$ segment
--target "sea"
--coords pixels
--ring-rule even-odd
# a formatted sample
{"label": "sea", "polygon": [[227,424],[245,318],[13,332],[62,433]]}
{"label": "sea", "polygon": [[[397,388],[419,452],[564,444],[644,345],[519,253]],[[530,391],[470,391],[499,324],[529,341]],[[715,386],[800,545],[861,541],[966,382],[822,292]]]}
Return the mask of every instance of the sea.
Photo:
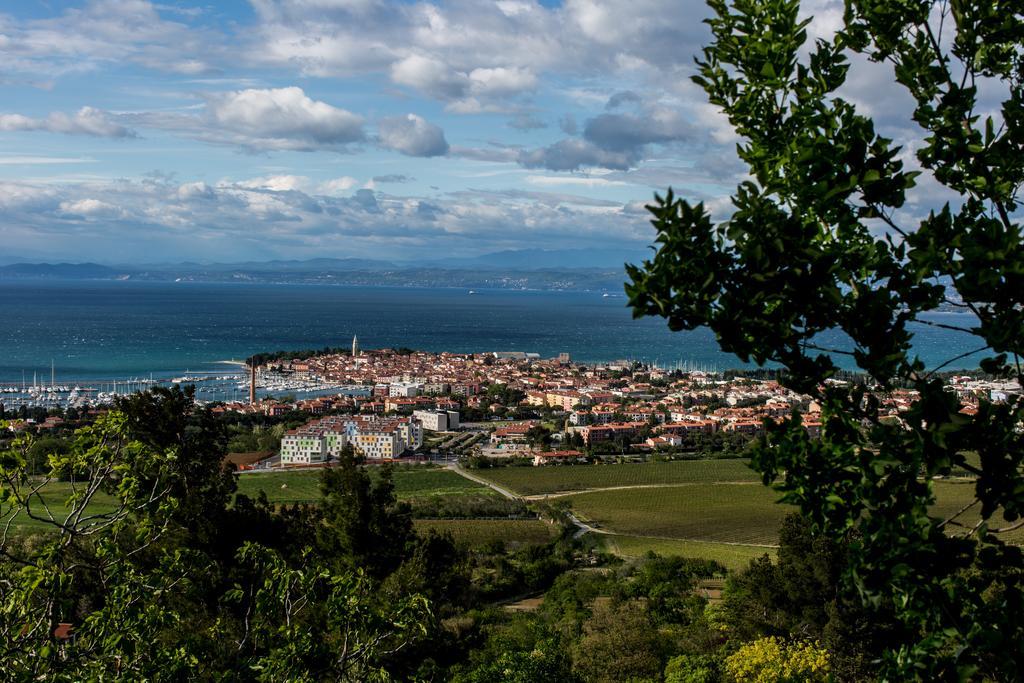
{"label": "sea", "polygon": [[[226,361],[243,359],[257,352],[349,346],[356,334],[362,348],[405,347],[421,350],[463,352],[522,351],[552,357],[564,352],[580,362],[637,360],[669,367],[712,370],[745,367],[736,357],[719,351],[713,333],[705,329],[672,333],[661,318],[634,319],[623,294],[597,292],[488,290],[281,284],[105,281],[0,280],[0,384],[19,384],[35,377],[64,383],[139,378],[163,380],[189,373],[222,371],[231,367]],[[926,365],[933,367],[969,349],[970,335],[930,326],[918,326],[914,348]],[[956,313],[934,313],[933,321],[969,327],[974,318]],[[974,354],[947,367],[976,368],[979,356]],[[821,343],[842,342],[825,334]]]}

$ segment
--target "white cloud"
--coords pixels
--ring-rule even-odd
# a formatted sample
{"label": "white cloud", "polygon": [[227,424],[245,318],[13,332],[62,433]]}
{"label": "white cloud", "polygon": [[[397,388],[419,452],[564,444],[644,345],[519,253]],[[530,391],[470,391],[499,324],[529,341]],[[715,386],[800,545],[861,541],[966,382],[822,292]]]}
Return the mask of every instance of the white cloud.
{"label": "white cloud", "polygon": [[116,206],[104,201],[92,198],[86,198],[73,201],[64,201],[60,203],[59,208],[62,213],[74,216],[91,217],[117,217],[121,216],[123,212]]}
{"label": "white cloud", "polygon": [[359,188],[350,196],[330,196],[315,184],[316,194],[300,189],[276,190],[296,184],[271,177],[237,183],[222,182],[213,187],[201,181],[173,182],[155,179],[144,181],[92,181],[67,184],[0,183],[0,225],[17,226],[4,232],[9,249],[23,252],[47,241],[53,258],[116,260],[237,259],[242,254],[299,258],[329,254],[372,255],[386,245],[392,252],[415,257],[425,248],[438,254],[520,247],[541,236],[551,245],[568,248],[582,238],[607,245],[648,239],[651,231],[645,216],[633,215],[620,203],[568,194],[541,192],[493,192],[467,191],[430,197],[396,196]]}
{"label": "white cloud", "polygon": [[53,165],[70,164],[93,163],[97,160],[89,157],[62,157],[11,155],[0,156],[0,165]]}
{"label": "white cloud", "polygon": [[306,150],[329,147],[339,147],[364,140],[363,118],[348,111],[308,97],[300,87],[287,87],[274,89],[248,89],[205,96],[207,103],[204,117],[211,126],[211,136],[216,136],[218,130],[228,135],[226,141],[256,148]]}
{"label": "white cloud", "polygon": [[0,131],[41,131],[74,135],[85,135],[99,137],[118,138],[133,137],[135,132],[115,122],[107,112],[86,106],[71,115],[61,112],[54,112],[43,118],[33,118],[17,114],[0,114]]}
{"label": "white cloud", "polygon": [[211,199],[215,197],[215,190],[204,182],[199,181],[181,184],[177,190],[177,198],[184,200],[197,199]]}
{"label": "white cloud", "polygon": [[516,67],[509,68],[499,67],[497,68],[479,68],[472,70],[469,74],[469,78],[473,92],[479,95],[487,95],[508,96],[535,89],[538,83],[537,77],[528,69]]}
{"label": "white cloud", "polygon": [[546,186],[558,185],[571,186],[596,187],[623,186],[627,184],[623,181],[613,180],[598,177],[576,176],[548,176],[528,175],[525,179],[527,183],[535,185]]}
{"label": "white cloud", "polygon": [[332,179],[319,184],[317,187],[319,193],[328,195],[332,195],[344,193],[359,185],[359,181],[355,178],[350,176],[344,176]]}
{"label": "white cloud", "polygon": [[212,31],[161,17],[157,7],[146,0],[86,0],[81,7],[69,7],[57,16],[20,21],[0,15],[0,55],[4,60],[6,72],[51,77],[94,70],[105,64],[133,63],[161,71],[190,74],[204,73],[211,70],[209,59],[218,57],[225,45]]}
{"label": "white cloud", "polygon": [[448,153],[449,147],[442,129],[415,114],[409,114],[403,117],[384,118],[378,124],[378,130],[381,146],[410,156],[425,157],[439,156]]}
{"label": "white cloud", "polygon": [[438,59],[417,54],[408,56],[392,65],[390,75],[395,83],[412,87],[434,97],[445,99],[456,99],[462,97],[469,86],[469,79],[463,74],[456,73],[443,62]]}
{"label": "white cloud", "polygon": [[264,189],[279,192],[283,192],[303,189],[310,186],[310,180],[308,177],[295,175],[276,175],[240,181],[237,185],[241,187],[257,189]]}

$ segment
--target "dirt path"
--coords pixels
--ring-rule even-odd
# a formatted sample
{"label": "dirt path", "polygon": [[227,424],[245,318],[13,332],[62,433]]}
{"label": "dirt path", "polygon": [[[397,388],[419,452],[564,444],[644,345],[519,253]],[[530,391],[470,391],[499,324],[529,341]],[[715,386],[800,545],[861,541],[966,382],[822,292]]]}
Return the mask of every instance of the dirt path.
{"label": "dirt path", "polygon": [[[448,468],[463,477],[492,489],[508,499],[515,500],[528,500],[515,494],[509,490],[468,472],[456,462],[449,465]],[[567,513],[570,520],[577,528],[573,538],[578,538],[589,532],[598,532],[599,530],[582,522],[571,513]]]}
{"label": "dirt path", "polygon": [[488,487],[508,499],[514,500],[518,500],[523,498],[508,490],[489,481],[468,472],[460,466],[456,461],[447,466],[447,468],[469,480]]}
{"label": "dirt path", "polygon": [[525,500],[530,501],[564,497],[588,493],[622,490],[662,488],[681,488],[697,486],[722,485],[762,485],[757,481],[710,481],[708,482],[687,482],[681,483],[647,484],[628,485],[559,491],[548,493],[521,496]]}
{"label": "dirt path", "polygon": [[[726,484],[739,484],[760,485],[760,482],[699,482],[668,484],[644,484],[597,488],[524,496],[520,496],[509,490],[463,469],[456,463],[448,464],[447,468],[469,480],[488,487],[508,499],[514,500],[537,501],[586,493],[616,490],[663,488],[680,488],[705,485]],[[723,545],[764,548],[777,548],[777,545],[758,544],[701,539],[694,539],[626,533],[595,527],[580,519],[572,512],[567,512],[568,519],[578,528],[573,537],[578,538],[588,533],[593,533],[611,536],[620,536],[661,540],[719,544]]]}

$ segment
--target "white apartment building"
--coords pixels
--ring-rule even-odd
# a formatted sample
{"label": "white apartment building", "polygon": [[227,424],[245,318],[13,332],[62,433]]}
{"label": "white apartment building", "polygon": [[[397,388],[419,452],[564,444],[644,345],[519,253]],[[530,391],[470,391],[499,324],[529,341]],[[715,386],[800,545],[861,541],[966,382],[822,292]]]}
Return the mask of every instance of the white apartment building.
{"label": "white apartment building", "polygon": [[393,383],[389,385],[389,397],[396,397],[411,398],[419,395],[422,388],[421,384],[409,382],[402,382],[398,383]]}
{"label": "white apartment building", "polygon": [[327,458],[325,439],[319,434],[287,434],[282,437],[280,452],[281,463],[289,465],[314,464],[324,462]]}
{"label": "white apartment building", "polygon": [[406,418],[383,419],[366,416],[329,416],[310,423],[282,437],[280,454],[282,465],[305,465],[322,463],[341,454],[342,450],[350,443],[359,454],[369,459],[394,458],[407,451],[414,451],[420,448],[423,442],[423,426],[418,420]]}

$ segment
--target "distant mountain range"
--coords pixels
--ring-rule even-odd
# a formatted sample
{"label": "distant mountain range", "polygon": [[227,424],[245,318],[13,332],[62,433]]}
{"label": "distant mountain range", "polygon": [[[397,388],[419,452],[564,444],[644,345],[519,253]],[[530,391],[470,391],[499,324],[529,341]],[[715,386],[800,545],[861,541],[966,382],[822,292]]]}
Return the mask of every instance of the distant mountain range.
{"label": "distant mountain range", "polygon": [[304,260],[204,264],[189,262],[171,264],[105,265],[93,263],[18,263],[0,266],[0,279],[140,280],[153,281],[303,283],[323,283],[363,285],[421,286],[532,289],[568,289],[621,291],[624,278],[623,264],[627,261],[640,262],[647,254],[637,251],[583,249],[579,250],[523,250],[498,252],[471,258],[458,258],[418,262],[393,262],[380,260],[323,258]]}
{"label": "distant mountain range", "polygon": [[625,262],[638,262],[650,257],[651,252],[637,249],[600,249],[554,250],[531,249],[501,251],[470,258],[444,260],[428,262],[424,265],[443,268],[468,268],[472,269],[492,267],[501,268],[514,268],[526,270],[548,269],[615,268],[621,269]]}

